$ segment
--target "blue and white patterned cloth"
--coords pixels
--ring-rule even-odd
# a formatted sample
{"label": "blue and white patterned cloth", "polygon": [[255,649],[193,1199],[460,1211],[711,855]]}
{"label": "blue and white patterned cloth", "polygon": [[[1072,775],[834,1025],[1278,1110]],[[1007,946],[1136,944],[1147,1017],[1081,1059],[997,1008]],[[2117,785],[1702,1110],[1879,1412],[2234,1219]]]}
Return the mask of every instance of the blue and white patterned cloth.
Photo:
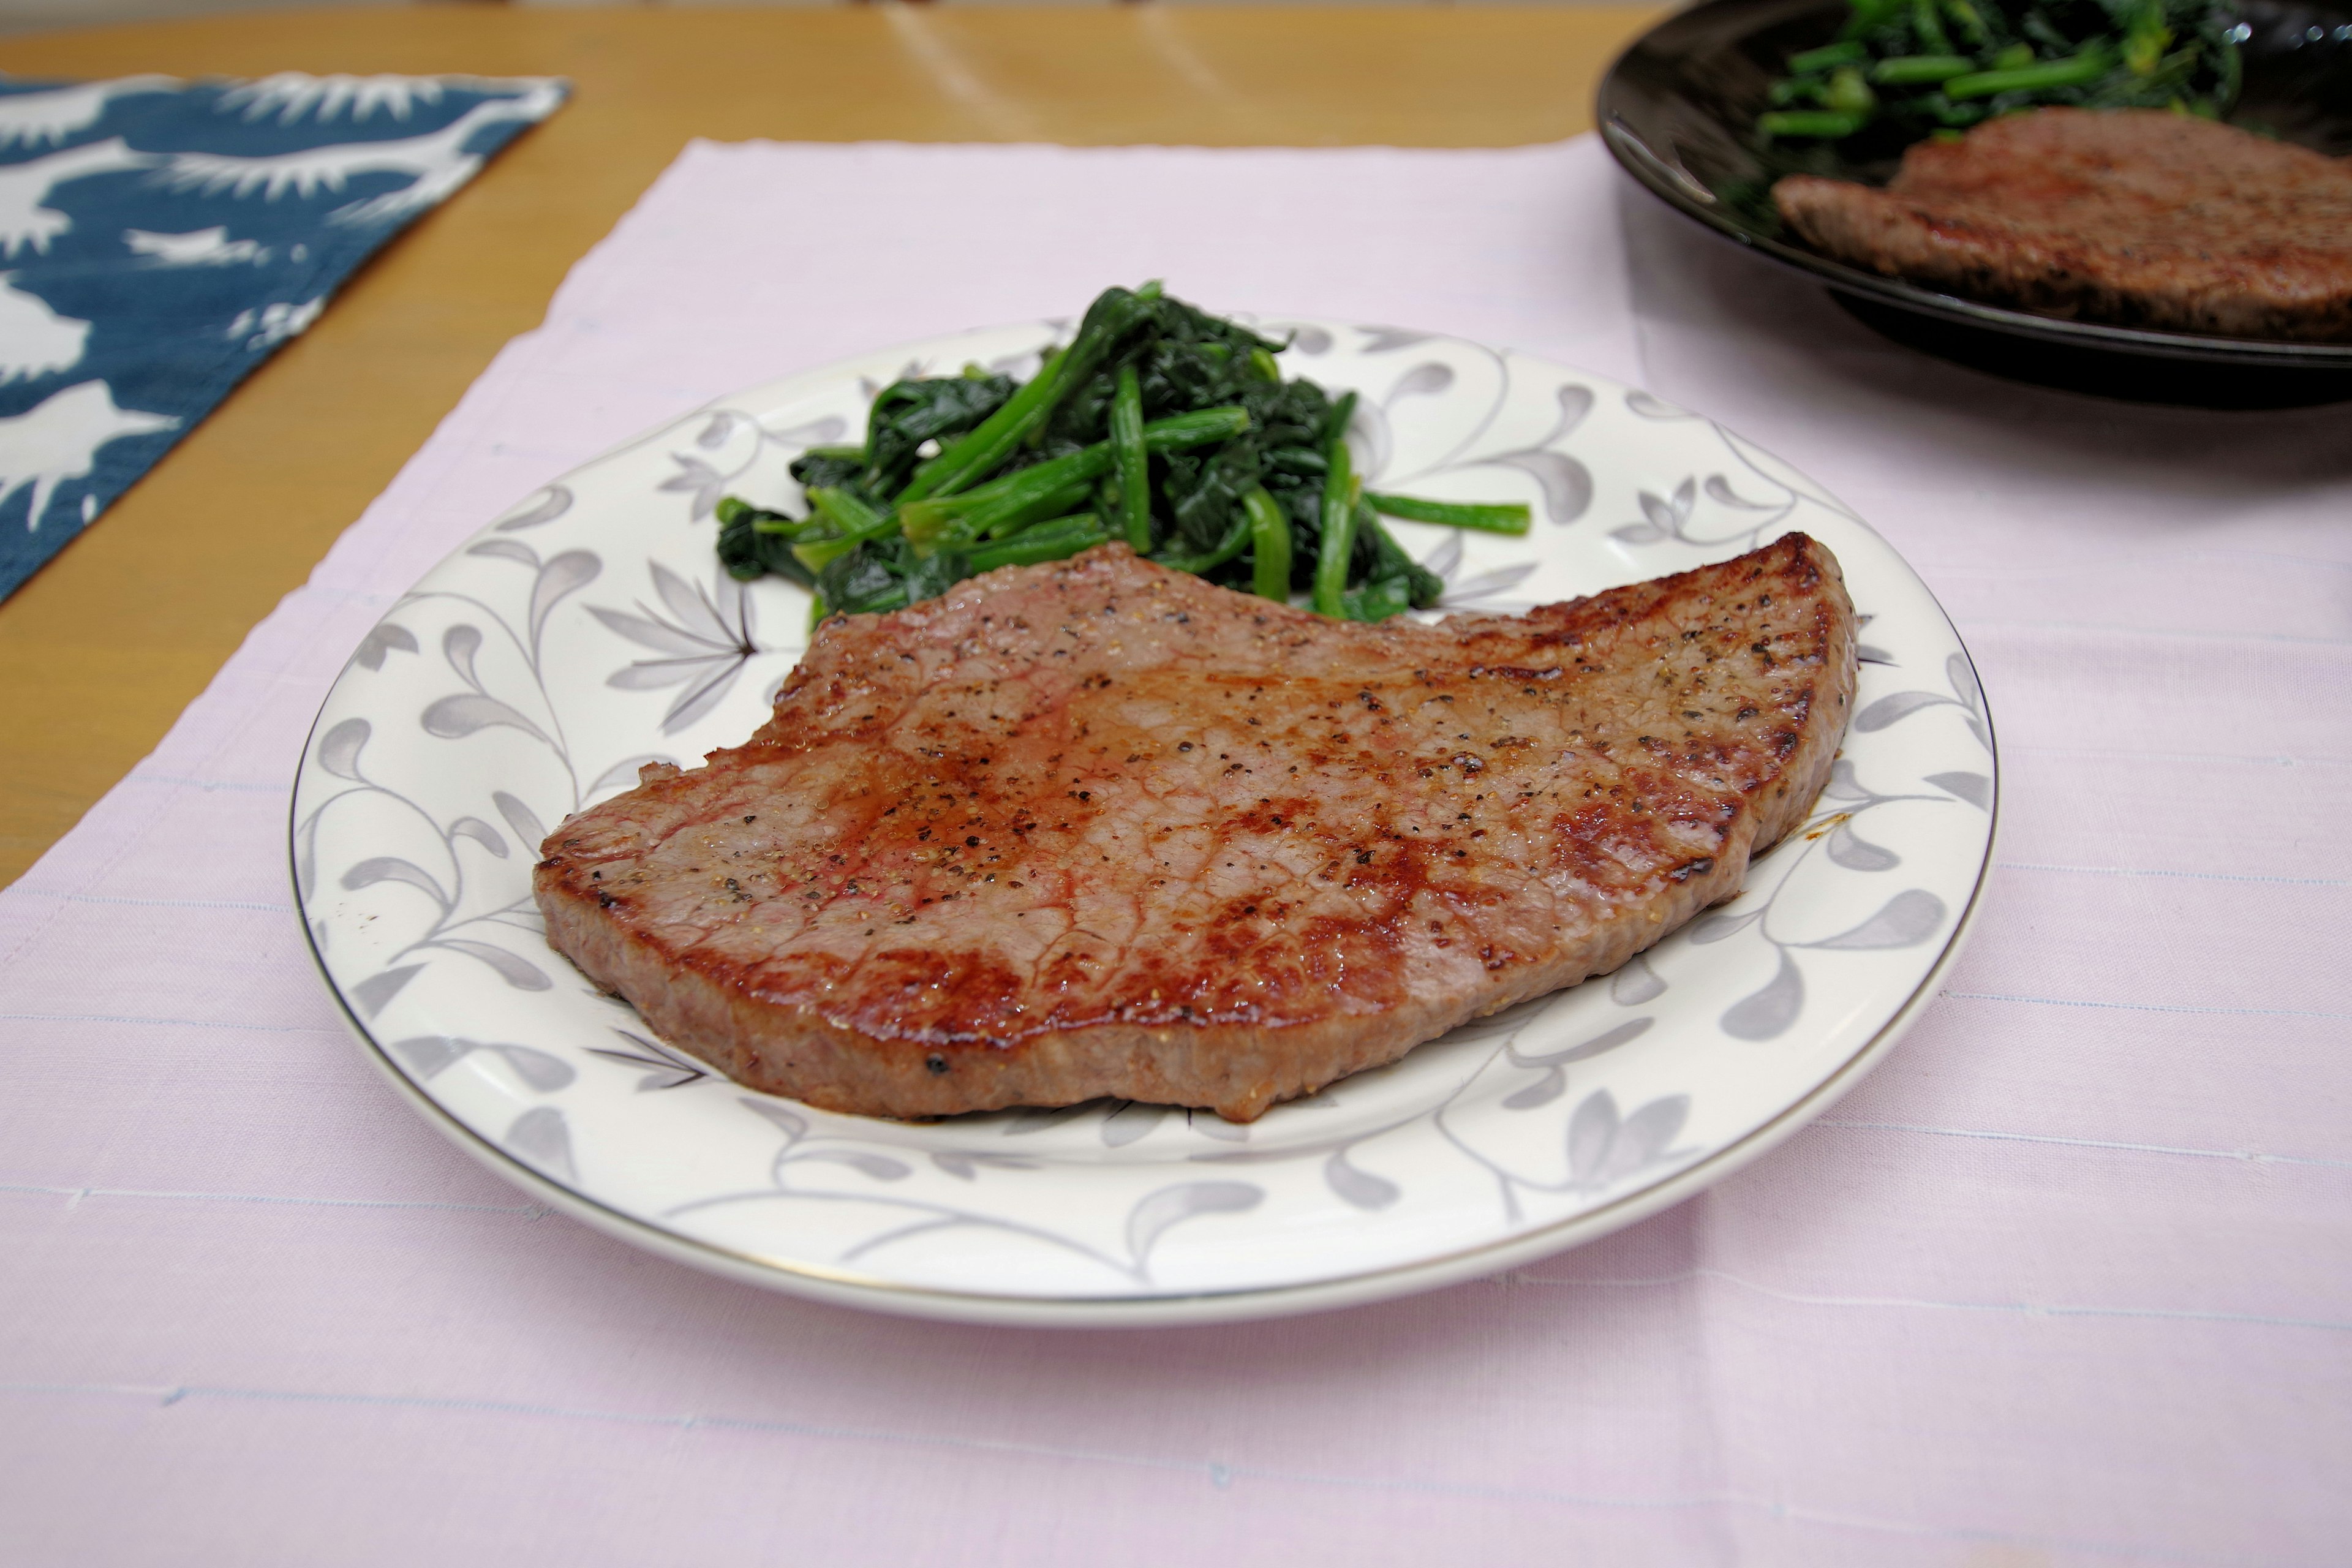
{"label": "blue and white patterned cloth", "polygon": [[102,511],[275,348],[315,321],[331,292],[382,243],[465,184],[500,146],[561,105],[566,88],[555,79],[288,74],[245,83],[147,76],[63,86],[0,79],[0,597],[11,592]]}

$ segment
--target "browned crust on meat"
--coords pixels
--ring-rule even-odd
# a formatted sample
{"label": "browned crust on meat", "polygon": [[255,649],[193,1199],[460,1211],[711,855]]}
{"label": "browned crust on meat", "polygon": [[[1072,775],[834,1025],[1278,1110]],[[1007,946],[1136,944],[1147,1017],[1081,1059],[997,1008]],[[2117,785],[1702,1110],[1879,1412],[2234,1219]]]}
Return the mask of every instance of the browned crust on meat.
{"label": "browned crust on meat", "polygon": [[1957,142],[1923,142],[1906,150],[1899,175],[1884,189],[1807,175],[1785,176],[1772,190],[1780,216],[1811,245],[1845,261],[1958,294],[2059,316],[2231,336],[2319,341],[2352,338],[2352,164],[2208,121],[2162,110],[2090,110],[2053,108],[1988,121]]}
{"label": "browned crust on meat", "polygon": [[1749,857],[1804,819],[1843,736],[1853,683],[1853,613],[1833,556],[1799,534],[1731,562],[1512,616],[1357,626],[1226,591],[1106,545],[1067,562],[992,573],[906,612],[827,621],[757,735],[691,773],[654,768],[640,788],[572,817],[548,839],[533,881],[552,943],[670,1040],[745,1084],[831,1110],[911,1117],[1113,1097],[1214,1109],[1234,1121],[1400,1055],[1461,1022],[1613,969],[1740,885]]}

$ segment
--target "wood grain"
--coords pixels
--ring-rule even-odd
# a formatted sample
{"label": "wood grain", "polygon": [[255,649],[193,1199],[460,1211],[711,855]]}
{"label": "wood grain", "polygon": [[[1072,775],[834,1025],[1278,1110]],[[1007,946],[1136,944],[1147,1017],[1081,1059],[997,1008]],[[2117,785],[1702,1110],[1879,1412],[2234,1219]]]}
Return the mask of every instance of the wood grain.
{"label": "wood grain", "polygon": [[268,363],[89,530],[0,608],[0,884],[13,879],[150,750],[242,639],[377,494],[507,339],[537,324],[558,281],[691,138],[1111,143],[1500,145],[1557,140],[1587,129],[1599,74],[1658,9],[1190,8],[762,10],[416,6],[251,15],[0,40],[0,70],[87,79],[147,71],[253,77],[278,70],[564,75],[575,85],[572,103],[509,148],[474,184],[415,226],[344,288],[314,328]]}

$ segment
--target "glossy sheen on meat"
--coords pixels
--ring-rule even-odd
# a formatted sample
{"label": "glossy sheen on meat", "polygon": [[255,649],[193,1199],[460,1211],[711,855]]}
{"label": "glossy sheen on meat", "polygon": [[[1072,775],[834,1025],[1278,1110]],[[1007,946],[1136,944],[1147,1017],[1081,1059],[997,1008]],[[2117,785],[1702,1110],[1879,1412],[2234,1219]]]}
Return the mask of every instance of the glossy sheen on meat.
{"label": "glossy sheen on meat", "polygon": [[2056,108],[1987,121],[1956,143],[1919,142],[1906,152],[1899,174],[1885,190],[1811,176],[1789,175],[1773,187],[1782,218],[1813,247],[1850,262],[1961,295],[2114,323],[2252,337],[2321,340],[2352,338],[2352,163],[2218,123],[2161,110],[2085,110]]}
{"label": "glossy sheen on meat", "polygon": [[1106,545],[1064,563],[995,571],[903,612],[828,620],[754,737],[691,773],[654,766],[639,788],[574,816],[547,839],[534,881],[553,945],[635,1005],[658,1033],[747,1085],[841,1110],[912,1117],[1111,1097],[1212,1108],[1234,1120],[1402,1054],[1461,1022],[1615,967],[1739,885],[1750,854],[1803,819],[1843,736],[1853,677],[1853,616],[1833,556],[1801,534],[1727,563],[1513,616],[1343,623],[1213,586]]}

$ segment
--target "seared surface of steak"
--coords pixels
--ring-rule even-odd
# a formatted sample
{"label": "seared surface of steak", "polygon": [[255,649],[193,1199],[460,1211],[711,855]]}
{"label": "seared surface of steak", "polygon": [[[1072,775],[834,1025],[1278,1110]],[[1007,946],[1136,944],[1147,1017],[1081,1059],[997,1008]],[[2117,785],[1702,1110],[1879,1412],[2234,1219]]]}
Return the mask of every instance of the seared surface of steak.
{"label": "seared surface of steak", "polygon": [[2163,110],[2049,109],[1986,121],[1956,142],[1922,142],[1906,150],[1899,175],[1884,189],[1807,175],[1785,176],[1772,189],[1781,217],[1813,247],[1851,263],[1964,296],[2107,322],[2250,337],[2330,341],[2352,336],[2352,163],[2228,126]]}
{"label": "seared surface of steak", "polygon": [[1853,681],[1853,615],[1834,557],[1802,534],[1730,562],[1517,616],[1342,623],[1214,586],[1106,545],[1060,563],[998,570],[901,612],[826,621],[755,736],[690,773],[653,766],[638,788],[570,817],[546,842],[534,882],[553,945],[637,1007],[657,1032],[745,1084],[834,1110],[909,1117],[1111,1097],[1212,1108],[1235,1121],[1404,1052],[1463,1021],[1613,968],[1739,886],[1750,855],[1804,819],[1843,733]]}

